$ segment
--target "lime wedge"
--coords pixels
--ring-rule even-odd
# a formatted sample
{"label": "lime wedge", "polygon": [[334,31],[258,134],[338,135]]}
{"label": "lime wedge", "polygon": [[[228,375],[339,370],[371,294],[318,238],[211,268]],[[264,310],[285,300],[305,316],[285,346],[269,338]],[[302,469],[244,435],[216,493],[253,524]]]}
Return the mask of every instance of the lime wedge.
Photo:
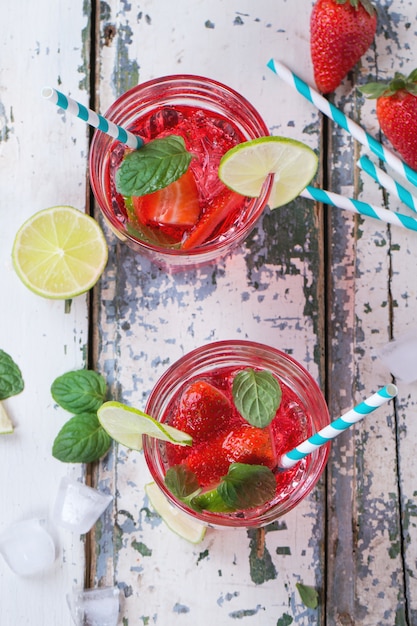
{"label": "lime wedge", "polygon": [[10,434],[14,432],[14,428],[12,423],[2,403],[0,401],[0,434]]}
{"label": "lime wedge", "polygon": [[26,221],[17,232],[12,249],[12,259],[16,272],[24,284],[38,295],[53,299],[69,299],[87,291],[97,282],[107,264],[108,250],[104,235],[99,225],[93,218],[70,206],[56,206],[38,212]]}
{"label": "lime wedge", "polygon": [[266,179],[270,174],[274,175],[274,182],[268,203],[271,208],[276,208],[285,204],[296,198],[311,181],[317,172],[318,164],[318,157],[311,148],[301,142],[283,137],[272,136],[254,139],[237,145],[224,154],[220,162],[218,174],[223,183],[234,191],[244,196],[255,197],[259,196]]}
{"label": "lime wedge", "polygon": [[152,437],[180,445],[192,445],[192,438],[190,435],[170,426],[162,424],[139,410],[114,401],[110,401],[104,403],[99,409],[97,414],[100,423],[104,430],[117,442],[129,448],[136,450],[142,450],[142,435],[145,434]]}
{"label": "lime wedge", "polygon": [[201,542],[205,535],[207,526],[200,522],[192,518],[182,511],[173,506],[159,488],[155,482],[145,485],[145,491],[153,507],[170,529],[178,535],[190,542],[195,544]]}

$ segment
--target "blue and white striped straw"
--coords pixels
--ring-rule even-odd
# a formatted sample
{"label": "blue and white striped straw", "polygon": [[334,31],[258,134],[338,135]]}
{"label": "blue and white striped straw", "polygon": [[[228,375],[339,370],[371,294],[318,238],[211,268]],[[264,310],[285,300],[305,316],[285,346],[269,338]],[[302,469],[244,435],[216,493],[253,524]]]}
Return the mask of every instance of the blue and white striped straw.
{"label": "blue and white striped straw", "polygon": [[278,466],[282,469],[287,469],[293,466],[299,461],[309,454],[313,452],[333,439],[341,433],[396,396],[398,391],[397,387],[392,384],[388,384],[364,401],[316,433],[292,450],[283,455],[279,460]]}
{"label": "blue and white striped straw", "polygon": [[122,143],[135,150],[143,146],[143,140],[139,137],[112,122],[76,101],[53,88],[45,87],[42,91],[42,96],[64,110],[68,110],[72,114],[95,128],[112,137],[118,140]]}
{"label": "blue and white striped straw", "polygon": [[394,212],[351,198],[347,198],[341,195],[335,193],[310,186],[308,186],[299,194],[305,198],[314,200],[321,203],[334,206],[338,208],[347,210],[354,213],[366,216],[410,230],[417,231],[417,219],[408,216],[400,213]]}
{"label": "blue and white striped straw", "polygon": [[404,163],[400,158],[377,141],[355,122],[348,117],[340,110],[291,71],[284,64],[272,58],[266,65],[285,82],[294,88],[308,100],[312,103],[323,113],[347,131],[358,141],[363,145],[371,150],[380,160],[389,164],[395,172],[404,177],[413,184],[417,186],[417,172]]}
{"label": "blue and white striped straw", "polygon": [[369,175],[372,179],[378,183],[388,191],[394,195],[402,202],[415,212],[417,212],[417,197],[413,196],[409,191],[378,166],[367,156],[363,154],[358,161],[358,166]]}

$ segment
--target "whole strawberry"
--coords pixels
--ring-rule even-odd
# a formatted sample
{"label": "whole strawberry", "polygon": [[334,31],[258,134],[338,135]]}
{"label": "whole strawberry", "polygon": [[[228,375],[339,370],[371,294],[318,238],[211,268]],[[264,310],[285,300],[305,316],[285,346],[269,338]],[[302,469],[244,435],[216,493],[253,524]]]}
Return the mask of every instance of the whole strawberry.
{"label": "whole strawberry", "polygon": [[375,9],[369,0],[318,0],[312,11],[310,23],[310,47],[316,85],[319,91],[323,93],[329,93],[335,90],[349,71],[353,68],[370,46],[374,38],[377,25],[377,17]]}
{"label": "whole strawberry", "polygon": [[417,68],[408,77],[400,73],[395,73],[394,77],[389,83],[370,83],[360,88],[369,98],[377,98],[376,109],[377,116],[381,129],[394,148],[398,151],[408,165],[417,171]]}

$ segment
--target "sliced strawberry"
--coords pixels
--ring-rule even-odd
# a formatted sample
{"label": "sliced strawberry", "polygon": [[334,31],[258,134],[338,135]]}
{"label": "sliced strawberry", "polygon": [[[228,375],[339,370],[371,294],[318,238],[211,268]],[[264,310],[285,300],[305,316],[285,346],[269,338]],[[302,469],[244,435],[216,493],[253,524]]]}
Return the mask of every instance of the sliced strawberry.
{"label": "sliced strawberry", "polygon": [[206,209],[189,235],[183,242],[182,249],[189,250],[202,244],[208,240],[215,230],[227,217],[238,209],[245,201],[244,197],[226,188],[212,201],[212,202]]}
{"label": "sliced strawberry", "polygon": [[229,462],[236,462],[254,465],[258,464],[273,468],[276,464],[276,457],[269,429],[265,428],[257,428],[247,424],[243,424],[228,434],[223,443],[223,450],[226,452]]}
{"label": "sliced strawberry", "polygon": [[228,457],[223,448],[223,444],[226,434],[222,433],[211,439],[207,444],[203,444],[192,449],[185,462],[189,469],[194,472],[201,487],[214,486],[218,484],[221,478],[227,474],[230,463]]}
{"label": "sliced strawberry", "polygon": [[132,197],[132,202],[137,219],[142,223],[158,223],[166,225],[185,226],[192,226],[196,224],[198,220],[200,212],[199,196],[197,186],[191,170],[187,170],[187,172],[176,181],[164,188],[153,193],[138,197]]}
{"label": "sliced strawberry", "polygon": [[173,420],[172,425],[180,430],[185,431],[193,437],[193,442],[197,444],[208,439],[218,433],[228,428],[232,414],[232,406],[225,394],[205,380],[196,380],[189,385],[183,392],[179,405],[177,413]]}

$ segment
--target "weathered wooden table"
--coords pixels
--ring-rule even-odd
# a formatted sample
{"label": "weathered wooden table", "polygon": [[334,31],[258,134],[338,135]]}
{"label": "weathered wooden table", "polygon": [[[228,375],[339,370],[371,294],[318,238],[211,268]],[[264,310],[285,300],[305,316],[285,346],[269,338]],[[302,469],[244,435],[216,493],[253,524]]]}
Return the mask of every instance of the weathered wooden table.
{"label": "weathered wooden table", "polygon": [[[94,368],[106,376],[112,398],[142,408],[154,383],[170,364],[190,349],[217,339],[244,338],[267,343],[287,351],[306,366],[325,391],[332,416],[337,417],[392,379],[377,355],[378,348],[417,325],[417,234],[302,199],[274,212],[267,211],[245,245],[217,265],[171,276],[135,255],[106,230],[110,252],[108,268],[92,294],[68,302],[44,300],[25,289],[12,270],[10,252],[15,233],[24,220],[40,209],[62,203],[95,212],[88,184],[87,163],[89,132],[83,123],[56,110],[40,98],[42,87],[49,84],[102,112],[125,90],[148,79],[173,73],[201,73],[228,84],[246,96],[262,114],[272,132],[302,140],[319,152],[322,166],[315,183],[342,194],[405,213],[412,213],[355,167],[363,148],[265,67],[271,57],[279,58],[308,82],[313,83],[309,49],[309,15],[312,3],[304,0],[221,0],[176,1],[36,3],[18,2],[8,5],[0,41],[1,315],[0,346],[21,365],[26,390],[5,403],[16,427],[13,435],[0,437],[0,529],[17,520],[40,515],[48,520],[61,476],[78,477],[114,495],[113,503],[86,538],[54,528],[59,553],[53,569],[35,578],[19,578],[0,560],[0,625],[65,626],[72,622],[64,597],[74,587],[119,586],[122,592],[120,625],[252,624],[266,626],[308,625],[408,626],[417,625],[417,507],[415,477],[417,436],[417,384],[400,383],[398,398],[334,441],[326,475],[304,504],[262,531],[208,531],[202,544],[192,545],[172,534],[150,508],[142,486],[150,480],[141,454],[117,446],[98,464],[88,468],[63,464],[51,457],[52,440],[68,416],[51,400],[50,385],[58,374],[84,367]],[[396,71],[410,72],[417,64],[416,5],[409,0],[378,0],[379,24],[375,43],[331,99],[374,136],[379,136],[373,101],[365,101],[355,87],[371,78],[388,78]],[[299,581],[319,591],[319,608],[307,609],[295,588]]]}

